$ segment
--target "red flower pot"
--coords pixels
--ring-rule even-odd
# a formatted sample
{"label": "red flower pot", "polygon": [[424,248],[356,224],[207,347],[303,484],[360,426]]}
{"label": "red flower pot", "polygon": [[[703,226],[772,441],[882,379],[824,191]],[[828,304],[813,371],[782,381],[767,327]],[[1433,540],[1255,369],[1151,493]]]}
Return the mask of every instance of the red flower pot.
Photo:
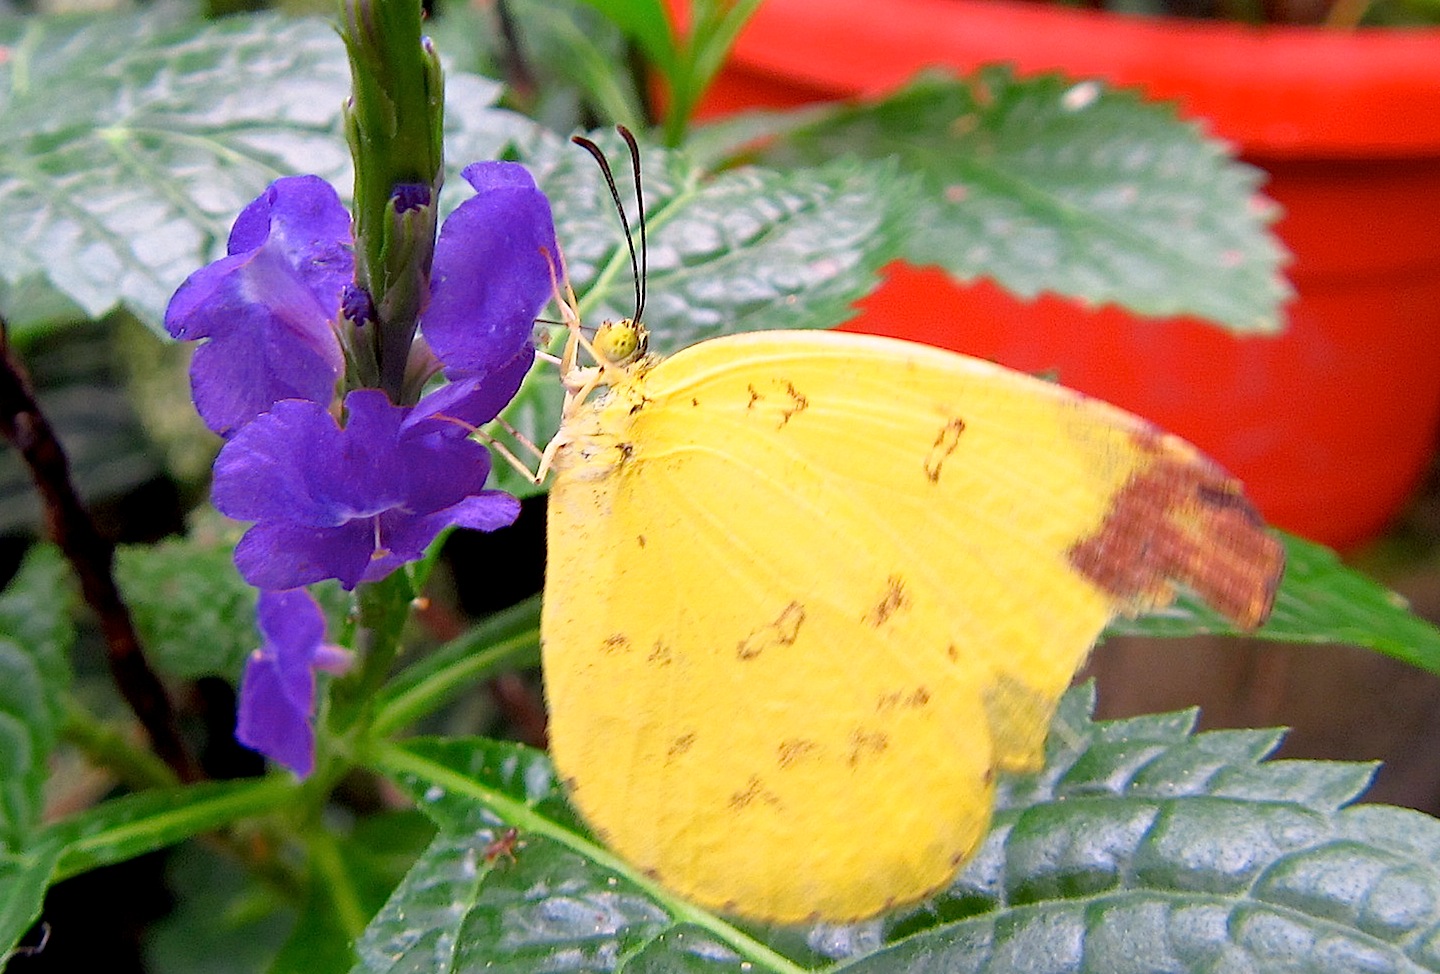
{"label": "red flower pot", "polygon": [[1289,271],[1298,293],[1282,336],[1238,338],[1192,319],[1141,319],[1114,307],[1088,309],[1058,296],[1023,302],[991,284],[957,286],[940,273],[897,265],[847,328],[923,340],[1026,370],[1056,370],[1064,383],[1124,406],[1196,442],[1242,478],[1272,523],[1333,545],[1347,547],[1378,534],[1414,486],[1430,458],[1440,414],[1440,98],[1440,30],[1345,32],[1135,19],[1056,7],[970,0],[767,0],[741,36],[730,61],[702,108],[702,115],[852,96],[874,96],[901,85],[922,67],[942,65],[962,71],[1006,60],[1025,74],[1052,70],[1140,86],[1157,98],[1173,99],[1271,175],[1266,191],[1285,208],[1278,232],[1295,256]]}

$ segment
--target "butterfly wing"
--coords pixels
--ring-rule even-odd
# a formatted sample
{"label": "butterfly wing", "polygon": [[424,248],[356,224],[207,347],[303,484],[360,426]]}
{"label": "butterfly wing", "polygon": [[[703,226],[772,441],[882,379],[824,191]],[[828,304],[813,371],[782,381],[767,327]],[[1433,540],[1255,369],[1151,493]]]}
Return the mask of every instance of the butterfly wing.
{"label": "butterfly wing", "polygon": [[1280,552],[1227,476],[1186,445],[1107,405],[999,367],[911,343],[826,332],[769,332],[706,341],[633,376],[568,422],[551,493],[543,645],[553,755],[578,806],[602,839],[660,881],[700,903],[768,921],[854,920],[936,891],[976,848],[988,826],[995,770],[1037,768],[1054,705],[1109,618],[1168,602],[1173,579],[1188,583],[1243,624],[1264,617],[1280,570]]}

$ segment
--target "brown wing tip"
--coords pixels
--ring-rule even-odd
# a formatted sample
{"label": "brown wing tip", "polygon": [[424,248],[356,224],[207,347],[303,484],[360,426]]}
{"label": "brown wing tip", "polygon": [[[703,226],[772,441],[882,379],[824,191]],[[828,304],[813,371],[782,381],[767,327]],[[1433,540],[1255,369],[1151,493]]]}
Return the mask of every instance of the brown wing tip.
{"label": "brown wing tip", "polygon": [[1243,494],[1242,485],[1214,464],[1172,438],[1146,435],[1135,440],[1151,459],[1114,497],[1099,530],[1073,545],[1067,555],[1074,568],[1134,613],[1171,603],[1174,581],[1188,585],[1210,606],[1243,630],[1258,627],[1269,616],[1284,567],[1284,549]]}

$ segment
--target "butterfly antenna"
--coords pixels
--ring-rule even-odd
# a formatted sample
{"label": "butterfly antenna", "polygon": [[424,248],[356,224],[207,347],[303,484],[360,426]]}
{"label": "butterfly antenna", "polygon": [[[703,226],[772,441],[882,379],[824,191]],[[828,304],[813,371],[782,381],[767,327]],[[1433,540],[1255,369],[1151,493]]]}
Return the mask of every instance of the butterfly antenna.
{"label": "butterfly antenna", "polygon": [[634,183],[637,200],[639,229],[640,233],[640,268],[638,277],[639,287],[636,313],[633,320],[639,322],[643,320],[643,312],[646,301],[648,280],[648,257],[647,224],[641,176],[640,155],[636,139],[630,130],[624,125],[617,125],[617,129],[627,144],[631,157]]}
{"label": "butterfly antenna", "polygon": [[[572,136],[572,142],[586,150],[596,161],[604,176],[622,226],[630,256],[635,292],[636,311],[632,320],[639,321],[644,297],[641,271],[630,227],[611,167],[597,144],[584,136]],[[633,136],[625,131],[628,144],[634,145]],[[634,157],[636,164],[638,173],[638,157]],[[642,234],[644,225],[642,217]]]}

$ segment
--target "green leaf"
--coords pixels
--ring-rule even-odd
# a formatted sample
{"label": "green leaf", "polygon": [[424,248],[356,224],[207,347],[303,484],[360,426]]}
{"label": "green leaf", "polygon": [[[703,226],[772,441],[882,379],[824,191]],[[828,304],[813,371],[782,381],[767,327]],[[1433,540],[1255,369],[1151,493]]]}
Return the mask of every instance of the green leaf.
{"label": "green leaf", "polygon": [[1147,315],[1192,314],[1211,319],[1238,333],[1275,332],[1282,326],[1281,305],[1291,292],[1279,273],[1283,250],[1267,229],[1276,211],[1257,196],[1260,172],[1235,161],[1227,148],[1177,117],[1173,106],[1143,102],[1136,92],[1054,76],[1020,79],[997,67],[960,81],[929,75],[879,103],[837,110],[821,123],[801,126],[771,157],[811,162],[849,153],[873,160],[894,157],[924,181],[924,204],[905,237],[904,256],[914,264],[937,264],[962,281],[988,276],[1022,297],[1053,291],[1095,304],[1113,302]]}
{"label": "green leaf", "polygon": [[0,596],[0,849],[22,850],[38,824],[43,804],[42,788],[47,774],[47,760],[64,717],[62,700],[71,678],[67,653],[75,635],[68,613],[72,601],[67,565],[55,547],[39,545],[30,551],[19,573]]}
{"label": "green leaf", "polygon": [[[710,176],[678,154],[646,149],[643,158],[649,231],[647,301],[644,316],[654,350],[665,354],[721,334],[769,329],[834,327],[853,315],[852,303],[876,287],[879,268],[892,257],[910,184],[885,166],[863,166],[853,160],[785,173],[751,168]],[[635,302],[629,257],[609,193],[588,154],[549,136],[516,145],[519,160],[531,166],[553,205],[559,239],[579,301],[582,320],[590,324],[632,316]],[[560,392],[553,366],[540,365],[504,416],[535,443],[545,443],[558,427]],[[537,490],[504,464],[496,465],[500,487],[524,496]],[[617,137],[597,132],[596,139],[616,161],[622,158]],[[634,200],[623,185],[622,199]]]}
{"label": "green leaf", "polygon": [[[350,165],[339,112],[351,86],[343,44],[328,21],[291,19],[268,14],[199,21],[166,7],[92,17],[29,17],[0,20],[0,43],[11,53],[0,73],[0,297],[17,336],[38,328],[67,304],[95,317],[123,302],[150,327],[159,329],[166,301],[187,275],[221,254],[235,215],[276,177],[301,173],[321,174],[348,198]],[[499,89],[491,82],[457,73],[448,78],[447,133],[462,147],[488,146],[497,151],[521,124],[515,117],[489,109]],[[458,158],[458,166],[487,155]]]}
{"label": "green leaf", "polygon": [[51,827],[51,834],[66,842],[56,878],[61,879],[173,845],[189,837],[224,826],[237,820],[273,811],[292,801],[297,789],[292,779],[278,775],[266,778],[227,782],[213,782],[156,790],[109,800]]}
{"label": "green leaf", "polygon": [[[215,674],[236,682],[250,653],[260,644],[255,624],[256,590],[244,582],[233,565],[233,550],[244,526],[216,517],[184,538],[166,540],[157,544],[121,546],[117,551],[116,576],[152,665],[165,674],[187,680]],[[351,599],[336,582],[308,586],[324,609],[332,636],[349,613]]]}
{"label": "green leaf", "polygon": [[[1286,550],[1286,566],[1270,621],[1248,636],[1276,641],[1318,644],[1340,643],[1371,648],[1431,672],[1440,674],[1440,629],[1411,613],[1403,597],[1344,565],[1332,550],[1297,537],[1280,534]],[[1208,634],[1244,634],[1196,599],[1183,594],[1171,608],[1132,620],[1115,620],[1106,635],[1186,636]]]}
{"label": "green leaf", "polygon": [[[256,591],[241,579],[231,561],[235,537],[205,539],[171,539],[152,546],[124,546],[117,551],[116,575],[151,663],[165,673],[187,680],[213,674],[237,680],[247,656],[259,645],[255,625]],[[230,533],[239,535],[238,525]]]}
{"label": "green leaf", "polygon": [[645,116],[626,42],[620,30],[581,0],[516,0],[506,5],[523,69],[513,63],[517,53],[506,41],[498,7],[451,6],[426,27],[440,50],[464,69],[490,77],[511,78],[512,84],[505,101],[555,132],[570,132],[597,118],[624,124],[637,131],[645,128]]}
{"label": "green leaf", "polygon": [[[992,830],[979,852],[948,890],[926,903],[859,925],[747,931],[672,898],[592,842],[566,809],[544,755],[495,741],[422,741],[385,751],[377,761],[441,827],[441,833],[362,939],[360,973],[422,968],[442,972],[533,969],[542,957],[573,970],[798,970],[828,960],[853,962],[847,970],[1001,971],[1440,970],[1433,933],[1440,918],[1440,822],[1419,813],[1380,806],[1346,806],[1367,786],[1373,767],[1339,762],[1265,761],[1281,737],[1277,731],[1193,732],[1194,712],[1092,723],[1093,688],[1067,693],[1051,732],[1044,769],[1034,776],[1002,778]],[[493,855],[495,839],[516,827],[515,862]]]}
{"label": "green leaf", "polygon": [[347,171],[338,110],[349,84],[344,53],[332,27],[318,20],[292,21],[272,16],[234,17],[208,24],[188,20],[170,7],[143,12],[80,18],[16,18],[0,24],[0,41],[12,52],[0,82],[0,273],[10,286],[40,278],[93,318],[124,302],[155,326],[169,297],[182,279],[218,250],[236,213],[275,176],[311,170],[333,178]]}
{"label": "green leaf", "polygon": [[666,11],[660,0],[584,0],[587,4],[597,10],[635,41],[654,66],[668,77],[677,70],[679,56]]}
{"label": "green leaf", "polygon": [[45,894],[50,885],[56,864],[61,852],[59,842],[43,842],[21,854],[0,851],[0,966],[8,958],[23,935],[40,916]]}

